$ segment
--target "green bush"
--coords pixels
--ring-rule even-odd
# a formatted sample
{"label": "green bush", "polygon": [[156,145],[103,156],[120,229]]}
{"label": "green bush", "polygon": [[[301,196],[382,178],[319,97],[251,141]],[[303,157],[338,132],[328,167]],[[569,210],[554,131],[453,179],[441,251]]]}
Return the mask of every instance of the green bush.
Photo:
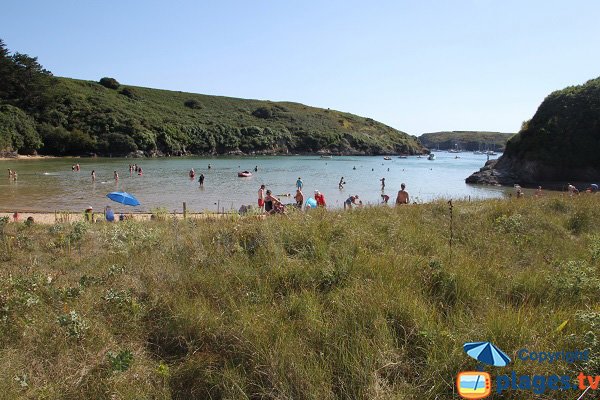
{"label": "green bush", "polygon": [[108,77],[104,77],[100,79],[99,83],[103,86],[109,89],[113,89],[115,90],[119,88],[120,84],[116,79]]}
{"label": "green bush", "polygon": [[186,100],[184,103],[185,106],[191,109],[201,109],[202,107],[202,106],[201,102],[195,99],[188,99],[190,100]]}

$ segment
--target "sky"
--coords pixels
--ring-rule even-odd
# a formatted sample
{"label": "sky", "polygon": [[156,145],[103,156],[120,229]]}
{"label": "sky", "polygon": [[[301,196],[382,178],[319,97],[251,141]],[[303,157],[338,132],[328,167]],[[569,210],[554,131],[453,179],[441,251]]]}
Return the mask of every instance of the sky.
{"label": "sky", "polygon": [[414,135],[440,130],[479,130],[517,132],[524,121],[532,117],[540,103],[550,92],[600,76],[600,1],[596,0],[416,0],[410,1],[300,0],[220,0],[216,1],[92,0],[3,0],[0,16],[0,36],[10,50],[37,56],[41,64],[55,75],[96,81],[105,76],[113,77],[123,84],[214,95],[296,102],[348,112],[372,118]]}

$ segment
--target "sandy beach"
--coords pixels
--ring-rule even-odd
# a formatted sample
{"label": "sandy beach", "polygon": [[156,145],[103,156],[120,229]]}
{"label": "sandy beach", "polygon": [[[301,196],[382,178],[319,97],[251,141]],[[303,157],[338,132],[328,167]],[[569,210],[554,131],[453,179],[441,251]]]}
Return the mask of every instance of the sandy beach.
{"label": "sandy beach", "polygon": [[[31,216],[35,223],[50,225],[58,223],[72,223],[80,221],[85,221],[84,213],[70,212],[19,212],[17,223],[23,223]],[[238,213],[186,213],[185,218],[190,219],[212,219],[232,217],[237,217]],[[151,213],[129,213],[124,215],[128,219],[132,219],[136,221],[149,221],[153,218]],[[103,212],[96,212],[92,215],[96,223],[106,222]],[[171,218],[184,219],[183,213],[168,213],[161,217],[166,218]],[[8,217],[11,224],[14,222],[13,213],[4,212],[0,212],[0,218]],[[115,216],[117,223],[120,215],[116,213]],[[262,218],[262,215],[254,215],[259,218]]]}

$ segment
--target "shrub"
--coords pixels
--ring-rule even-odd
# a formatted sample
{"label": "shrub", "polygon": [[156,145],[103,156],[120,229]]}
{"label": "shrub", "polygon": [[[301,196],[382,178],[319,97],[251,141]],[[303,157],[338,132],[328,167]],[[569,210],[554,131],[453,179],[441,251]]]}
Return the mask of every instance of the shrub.
{"label": "shrub", "polygon": [[273,113],[271,109],[267,107],[259,107],[259,108],[255,110],[252,114],[254,117],[264,119],[268,119],[273,118]]}
{"label": "shrub", "polygon": [[184,103],[185,106],[191,109],[201,109],[202,107],[202,105],[198,100],[194,99],[188,99],[190,100],[186,100]]}
{"label": "shrub", "polygon": [[120,94],[134,100],[138,98],[137,93],[133,88],[124,88],[118,92]]}
{"label": "shrub", "polygon": [[113,372],[123,372],[129,369],[132,363],[134,358],[132,353],[128,350],[123,350],[118,353],[111,352],[110,350],[107,354],[107,358]]}
{"label": "shrub", "polygon": [[109,89],[114,89],[114,90],[118,89],[120,85],[118,81],[116,79],[108,77],[104,77],[100,79],[99,83],[103,86]]}

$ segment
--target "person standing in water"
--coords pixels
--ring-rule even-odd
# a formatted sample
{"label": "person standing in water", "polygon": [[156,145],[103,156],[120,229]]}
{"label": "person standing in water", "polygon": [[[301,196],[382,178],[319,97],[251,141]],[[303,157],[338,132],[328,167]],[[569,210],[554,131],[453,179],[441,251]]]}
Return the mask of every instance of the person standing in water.
{"label": "person standing in water", "polygon": [[301,178],[302,177],[298,177],[297,181],[296,182],[296,189],[298,190],[302,190],[303,188],[303,182]]}
{"label": "person standing in water", "polygon": [[397,197],[396,202],[397,205],[404,204],[408,204],[409,202],[409,195],[405,188],[406,187],[404,183],[401,184],[401,189],[398,193]]}
{"label": "person standing in water", "polygon": [[344,178],[344,177],[342,176],[339,182],[338,187],[341,191],[343,188],[344,183],[345,185]]}
{"label": "person standing in water", "polygon": [[202,174],[200,174],[198,182],[199,182],[199,186],[202,187],[203,187],[204,183],[205,176]]}
{"label": "person standing in water", "polygon": [[259,187],[258,194],[258,206],[259,210],[263,211],[265,206],[265,190],[266,186],[263,184]]}
{"label": "person standing in water", "polygon": [[256,166],[255,165],[254,171],[257,172],[258,171],[258,167]]}
{"label": "person standing in water", "polygon": [[302,209],[302,206],[304,202],[304,196],[301,190],[299,189],[297,189],[294,199],[296,200],[296,206],[298,209]]}
{"label": "person standing in water", "polygon": [[211,169],[211,165],[209,162],[208,167],[209,171]]}
{"label": "person standing in water", "polygon": [[95,170],[92,170],[91,174],[92,182],[95,182],[96,178],[96,175]]}
{"label": "person standing in water", "polygon": [[114,178],[114,180],[118,182],[119,178],[117,171],[115,170],[113,174]]}
{"label": "person standing in water", "polygon": [[385,179],[384,177],[380,179],[381,183],[381,191],[384,191],[385,187]]}

